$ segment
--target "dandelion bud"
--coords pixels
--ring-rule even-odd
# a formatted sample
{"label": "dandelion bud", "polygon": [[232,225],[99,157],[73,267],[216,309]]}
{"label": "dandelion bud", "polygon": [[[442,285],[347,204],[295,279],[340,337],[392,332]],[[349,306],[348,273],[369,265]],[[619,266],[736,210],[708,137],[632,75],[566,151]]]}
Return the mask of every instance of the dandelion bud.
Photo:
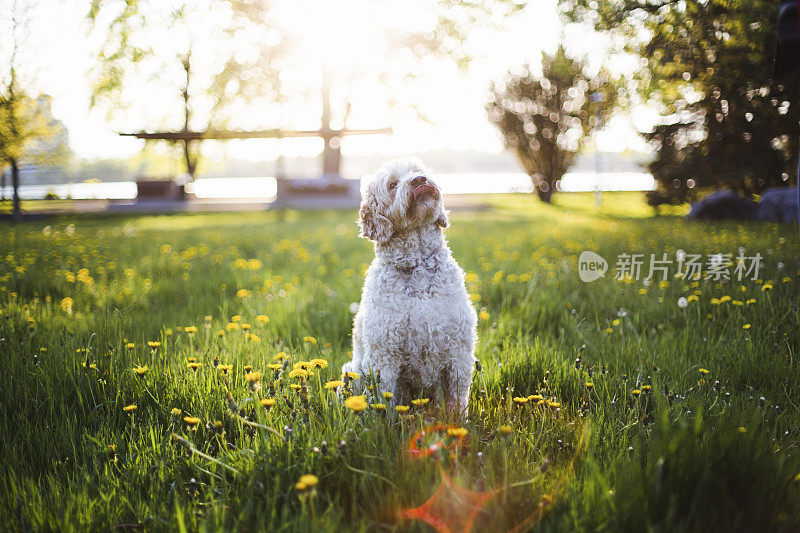
{"label": "dandelion bud", "polygon": [[230,394],[227,394],[226,399],[229,411],[234,414],[236,414],[239,412],[239,408],[237,404],[233,398]]}

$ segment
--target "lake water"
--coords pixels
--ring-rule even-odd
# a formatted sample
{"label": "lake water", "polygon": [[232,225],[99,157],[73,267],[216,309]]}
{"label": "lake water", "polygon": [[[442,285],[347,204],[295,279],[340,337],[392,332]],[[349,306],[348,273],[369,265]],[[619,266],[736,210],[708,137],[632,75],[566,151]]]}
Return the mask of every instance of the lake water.
{"label": "lake water", "polygon": [[[439,174],[434,178],[445,194],[470,194],[532,192],[531,178],[522,173],[484,173],[480,174]],[[136,184],[132,182],[101,182],[97,183],[78,183],[55,185],[23,185],[20,189],[20,196],[24,199],[41,199],[50,191],[61,198],[86,199],[132,199],[136,197]],[[192,185],[196,196],[200,198],[239,198],[272,199],[276,193],[276,181],[274,177],[198,178]],[[655,188],[655,181],[649,173],[628,172],[624,173],[583,173],[575,172],[566,174],[559,184],[559,190],[566,192],[592,191],[598,188],[603,191],[646,191]],[[12,193],[10,186],[3,191],[8,199]]]}

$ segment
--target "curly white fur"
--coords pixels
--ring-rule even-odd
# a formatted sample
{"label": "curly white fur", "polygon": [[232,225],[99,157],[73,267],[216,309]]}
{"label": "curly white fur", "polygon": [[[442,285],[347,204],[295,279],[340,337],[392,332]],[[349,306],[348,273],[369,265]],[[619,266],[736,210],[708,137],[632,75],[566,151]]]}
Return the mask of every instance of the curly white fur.
{"label": "curly white fur", "polygon": [[428,171],[417,158],[391,161],[378,172],[365,190],[360,211],[361,235],[375,242],[375,257],[367,272],[353,331],[353,360],[343,365],[343,372],[352,371],[365,375],[371,372],[380,377],[381,390],[394,393],[393,403],[404,403],[424,395],[435,400],[443,396],[449,408],[458,412],[466,408],[474,367],[477,317],[465,287],[463,271],[453,258],[441,230],[449,224],[439,190],[430,179]]}

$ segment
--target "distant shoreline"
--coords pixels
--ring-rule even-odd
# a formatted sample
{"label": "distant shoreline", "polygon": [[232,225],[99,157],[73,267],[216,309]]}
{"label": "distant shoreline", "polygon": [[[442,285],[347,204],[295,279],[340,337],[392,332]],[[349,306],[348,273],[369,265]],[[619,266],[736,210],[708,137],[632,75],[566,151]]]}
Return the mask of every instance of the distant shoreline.
{"label": "distant shoreline", "polygon": [[[532,189],[531,179],[523,173],[445,173],[436,175],[435,179],[445,194],[531,193]],[[40,185],[21,185],[20,190],[21,199],[42,199],[50,192],[59,198],[86,199],[132,199],[136,197],[136,183],[132,181]],[[256,177],[199,178],[192,185],[197,198],[238,198],[271,199],[276,196],[276,179],[272,176]],[[559,190],[566,192],[581,192],[594,191],[598,186],[600,191],[645,191],[654,189],[655,183],[650,174],[641,172],[603,173],[574,172],[566,174],[560,183]],[[10,198],[13,192],[8,185],[3,191],[5,198]]]}

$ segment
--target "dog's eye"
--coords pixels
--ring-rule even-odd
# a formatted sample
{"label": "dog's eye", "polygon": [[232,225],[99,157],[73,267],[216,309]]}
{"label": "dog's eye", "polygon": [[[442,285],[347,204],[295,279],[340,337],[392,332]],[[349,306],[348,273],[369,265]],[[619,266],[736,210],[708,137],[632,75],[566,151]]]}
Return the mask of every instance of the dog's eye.
{"label": "dog's eye", "polygon": [[397,186],[397,182],[393,182],[389,184],[388,189],[390,190],[394,190]]}

